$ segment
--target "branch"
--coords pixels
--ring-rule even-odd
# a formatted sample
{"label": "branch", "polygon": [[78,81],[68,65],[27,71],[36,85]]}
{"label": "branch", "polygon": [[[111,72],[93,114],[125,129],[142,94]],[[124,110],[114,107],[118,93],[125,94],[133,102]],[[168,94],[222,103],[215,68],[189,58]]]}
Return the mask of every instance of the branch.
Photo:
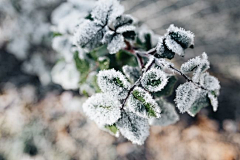
{"label": "branch", "polygon": [[186,75],[179,70],[175,68],[171,65],[169,65],[169,68],[175,71],[180,75],[184,77],[188,82],[191,82],[202,89],[207,91],[209,90],[205,88],[198,83],[192,81],[194,80],[191,79]]}

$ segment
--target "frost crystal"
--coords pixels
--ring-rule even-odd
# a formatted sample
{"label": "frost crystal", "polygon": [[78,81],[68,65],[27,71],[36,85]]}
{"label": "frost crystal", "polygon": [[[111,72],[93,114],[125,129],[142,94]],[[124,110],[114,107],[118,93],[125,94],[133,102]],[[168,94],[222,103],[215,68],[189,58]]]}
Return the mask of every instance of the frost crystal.
{"label": "frost crystal", "polygon": [[99,86],[103,93],[104,92],[108,92],[115,96],[117,96],[118,99],[123,99],[127,96],[127,92],[131,86],[131,85],[127,80],[125,76],[120,72],[113,69],[109,70],[107,70],[101,71],[99,72],[97,81]]}
{"label": "frost crystal", "polygon": [[124,10],[124,7],[120,5],[120,3],[116,0],[99,0],[96,6],[91,13],[92,17],[96,23],[101,25],[104,26],[105,26],[110,22],[118,17],[123,14]]}
{"label": "frost crystal", "polygon": [[139,69],[138,67],[134,67],[126,65],[122,67],[124,73],[127,78],[133,83],[135,83],[139,78],[141,74]]}
{"label": "frost crystal", "polygon": [[161,117],[159,118],[153,118],[149,119],[149,123],[150,125],[154,125],[167,126],[175,123],[179,120],[179,116],[176,111],[174,106],[173,105],[162,100],[158,100],[157,102],[158,104],[161,108]]}
{"label": "frost crystal", "polygon": [[187,31],[182,28],[175,27],[172,23],[169,28],[166,30],[168,31],[167,35],[168,35],[175,41],[179,44],[180,44],[183,49],[186,49],[190,47],[193,47],[194,43],[194,35],[191,31]]}
{"label": "frost crystal", "polygon": [[117,16],[116,20],[113,21],[112,24],[109,25],[112,26],[114,30],[118,29],[120,27],[124,26],[128,25],[126,26],[132,25],[134,21],[132,16],[128,15],[122,15],[118,17]]}
{"label": "frost crystal", "polygon": [[216,91],[217,93],[219,89],[220,91],[220,85],[218,79],[210,75],[208,74],[210,73],[205,72],[207,73],[203,73],[200,78],[200,82],[201,86],[203,86],[209,90],[212,91]]}
{"label": "frost crystal", "polygon": [[166,45],[168,48],[170,50],[175,53],[176,53],[181,56],[184,56],[184,51],[180,44],[179,44],[175,41],[173,39],[172,40],[170,36],[166,36],[166,40],[165,41]]}
{"label": "frost crystal", "polygon": [[209,104],[209,102],[207,98],[207,91],[201,89],[197,89],[199,90],[196,90],[196,96],[194,102],[188,111],[188,114],[194,117],[201,109],[208,106]]}
{"label": "frost crystal", "polygon": [[128,101],[127,102],[127,107],[130,111],[135,113],[139,116],[143,117],[144,118],[149,118],[154,117],[159,118],[160,116],[161,110],[157,103],[155,101],[150,94],[143,89],[139,87],[136,87],[132,92],[132,93],[129,97]]}
{"label": "frost crystal", "polygon": [[83,105],[83,109],[87,116],[89,116],[90,119],[94,120],[97,124],[102,125],[111,125],[115,123],[121,116],[121,112],[120,109],[121,103],[114,97],[111,94],[107,93],[98,93],[89,98]]}
{"label": "frost crystal", "polygon": [[157,58],[165,58],[172,59],[174,57],[175,53],[169,49],[171,47],[167,47],[166,42],[166,41],[165,37],[159,37],[157,46],[156,47],[157,52],[154,56]]}
{"label": "frost crystal", "polygon": [[108,31],[105,35],[103,39],[103,43],[107,43],[108,45],[107,49],[108,49],[110,54],[114,54],[118,52],[120,49],[125,47],[124,38],[121,34],[116,34],[116,33],[112,31]]}
{"label": "frost crystal", "polygon": [[153,92],[157,92],[162,90],[166,85],[168,81],[168,79],[166,73],[159,69],[155,68],[151,68],[150,70],[143,74],[143,78],[141,79],[141,83],[143,87],[149,91]]}
{"label": "frost crystal", "polygon": [[123,112],[121,117],[117,123],[116,121],[116,125],[122,135],[133,143],[135,144],[142,145],[148,136],[149,134],[149,127],[148,120],[144,118],[140,117],[133,113],[129,112],[123,113],[125,112]]}
{"label": "frost crystal", "polygon": [[188,73],[193,72],[193,81],[195,82],[199,82],[200,77],[202,73],[206,71],[206,70],[210,68],[210,66],[207,55],[204,51],[203,55],[202,53],[202,57],[198,56],[189,60],[183,64],[182,63],[181,70],[184,73]]}
{"label": "frost crystal", "polygon": [[194,84],[190,82],[187,82],[183,84],[178,87],[176,91],[176,95],[175,102],[177,106],[181,113],[183,113],[187,111],[188,111],[189,107],[190,109],[192,105],[193,104],[197,95],[197,90]]}
{"label": "frost crystal", "polygon": [[102,27],[98,25],[92,21],[88,20],[86,20],[82,22],[77,29],[76,33],[74,35],[74,43],[79,45],[84,48],[85,47],[91,49],[95,48],[95,47],[99,46],[105,32],[105,28]]}

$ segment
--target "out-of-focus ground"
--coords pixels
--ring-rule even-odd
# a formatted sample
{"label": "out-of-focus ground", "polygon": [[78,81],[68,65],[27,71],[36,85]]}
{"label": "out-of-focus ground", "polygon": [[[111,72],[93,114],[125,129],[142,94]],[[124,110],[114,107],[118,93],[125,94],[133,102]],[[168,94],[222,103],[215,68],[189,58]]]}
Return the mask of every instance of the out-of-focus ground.
{"label": "out-of-focus ground", "polygon": [[42,85],[38,77],[23,72],[20,67],[24,62],[24,60],[19,60],[13,55],[7,52],[4,44],[0,50],[0,160],[98,160],[110,160],[114,159],[121,160],[212,160],[240,160],[240,154],[240,43],[240,0],[234,0],[132,0],[126,0],[122,2],[128,13],[147,23],[150,28],[160,35],[165,33],[165,29],[172,23],[178,26],[191,30],[195,33],[195,48],[192,50],[188,50],[185,58],[177,58],[176,63],[180,64],[190,58],[199,55],[205,51],[208,53],[211,64],[210,72],[220,80],[222,88],[219,100],[219,110],[214,113],[210,107],[201,111],[197,117],[193,118],[188,115],[182,115],[179,123],[166,127],[151,127],[151,133],[145,144],[142,146],[133,145],[122,137],[116,138],[101,130],[91,121],[85,117],[81,110],[81,105],[82,99],[77,92],[69,91],[64,91],[57,85],[51,83],[48,85]]}

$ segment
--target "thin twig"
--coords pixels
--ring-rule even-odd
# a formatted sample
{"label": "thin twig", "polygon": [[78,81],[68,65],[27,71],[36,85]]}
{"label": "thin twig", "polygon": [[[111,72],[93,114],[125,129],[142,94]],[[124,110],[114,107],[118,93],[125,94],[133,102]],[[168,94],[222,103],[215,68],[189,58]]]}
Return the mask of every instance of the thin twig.
{"label": "thin twig", "polygon": [[207,91],[209,90],[205,88],[198,83],[192,81],[194,80],[191,79],[186,75],[179,70],[175,68],[171,65],[168,67],[175,71],[182,76],[189,82],[191,82],[202,89]]}

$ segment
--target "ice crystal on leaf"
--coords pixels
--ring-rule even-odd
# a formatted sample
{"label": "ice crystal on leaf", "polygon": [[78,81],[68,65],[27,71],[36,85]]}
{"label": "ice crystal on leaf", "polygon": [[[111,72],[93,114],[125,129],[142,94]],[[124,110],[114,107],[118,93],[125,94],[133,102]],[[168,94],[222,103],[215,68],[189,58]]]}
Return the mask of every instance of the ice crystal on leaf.
{"label": "ice crystal on leaf", "polygon": [[209,104],[209,102],[207,98],[207,91],[201,89],[197,89],[199,90],[196,90],[196,94],[195,98],[193,97],[192,97],[194,100],[194,102],[190,108],[189,107],[188,114],[194,117],[201,109],[208,106]]}
{"label": "ice crystal on leaf", "polygon": [[83,105],[83,109],[87,116],[88,116],[98,124],[101,125],[111,125],[115,123],[121,117],[121,113],[120,109],[121,103],[114,97],[111,94],[107,93],[98,93],[89,98]]}
{"label": "ice crystal on leaf", "polygon": [[175,41],[179,44],[180,44],[183,49],[186,49],[190,47],[193,47],[194,43],[194,34],[190,31],[186,31],[185,29],[181,28],[179,28],[175,26],[172,23],[169,28],[166,30],[168,31],[167,35],[168,35]]}
{"label": "ice crystal on leaf", "polygon": [[141,75],[141,73],[138,67],[134,67],[126,65],[122,67],[124,73],[127,78],[133,83],[137,81]]}
{"label": "ice crystal on leaf", "polygon": [[184,50],[181,46],[181,45],[177,43],[177,42],[170,38],[172,37],[168,36],[170,35],[166,36],[165,42],[167,47],[168,47],[168,49],[175,53],[176,53],[181,56],[184,56]]}
{"label": "ice crystal on leaf", "polygon": [[134,39],[135,34],[134,29],[135,31],[135,27],[130,25],[126,25],[124,26],[117,27],[115,31],[111,30],[107,31],[104,37],[103,38],[102,42],[108,44],[108,49],[110,53],[110,54],[114,54],[118,52],[120,49],[125,47],[124,37],[125,38]]}
{"label": "ice crystal on leaf", "polygon": [[105,43],[109,44],[108,45],[107,49],[108,49],[110,54],[114,54],[118,52],[121,48],[125,47],[124,38],[121,34],[118,34],[112,31],[108,31],[105,35],[102,42]]}
{"label": "ice crystal on leaf", "polygon": [[100,26],[105,26],[113,20],[114,20],[118,17],[123,14],[124,10],[124,7],[120,5],[120,3],[116,0],[99,0],[97,3],[97,4],[91,13],[92,18],[94,19],[95,23],[102,25]]}
{"label": "ice crystal on leaf", "polygon": [[148,120],[144,118],[140,117],[133,113],[129,112],[122,112],[122,116],[121,117],[116,124],[117,127],[122,135],[133,143],[135,144],[142,145],[148,136],[149,134],[149,127]]}
{"label": "ice crystal on leaf", "polygon": [[127,107],[130,111],[135,113],[139,116],[140,116],[144,118],[149,118],[154,117],[159,118],[160,116],[161,110],[160,108],[153,98],[148,92],[143,89],[139,87],[136,87],[132,92],[127,102]]}
{"label": "ice crystal on leaf", "polygon": [[156,101],[160,107],[161,109],[161,117],[159,118],[150,118],[149,120],[149,124],[152,125],[167,126],[175,123],[179,120],[179,116],[176,111],[174,106],[170,103],[163,101],[165,100],[160,99],[158,100],[156,100]]}
{"label": "ice crystal on leaf", "polygon": [[115,96],[117,96],[118,99],[123,99],[127,96],[127,92],[129,89],[131,85],[127,80],[125,76],[120,72],[113,69],[109,70],[107,70],[101,71],[99,72],[97,81],[100,88],[102,92],[108,92]]}
{"label": "ice crystal on leaf", "polygon": [[176,91],[176,96],[175,101],[177,105],[177,106],[181,113],[187,112],[190,107],[191,107],[194,102],[197,95],[197,90],[195,85],[191,82],[187,82],[183,84],[178,87]]}
{"label": "ice crystal on leaf", "polygon": [[157,52],[154,56],[157,58],[165,58],[172,59],[174,57],[175,53],[169,49],[170,48],[166,45],[166,41],[165,37],[159,37],[158,43],[156,47]]}
{"label": "ice crystal on leaf", "polygon": [[207,72],[205,73],[203,73],[200,78],[200,82],[201,86],[205,86],[204,87],[211,91],[215,91],[217,94],[220,89],[220,85],[218,79],[213,76],[209,75],[209,73]]}
{"label": "ice crystal on leaf", "polygon": [[192,78],[194,82],[199,82],[201,74],[206,71],[206,70],[210,68],[210,64],[208,60],[207,54],[204,52],[202,55],[202,57],[198,56],[189,60],[183,64],[182,63],[181,70],[184,73],[188,73],[193,72],[193,78]]}
{"label": "ice crystal on leaf", "polygon": [[146,89],[151,92],[155,92],[160,91],[165,87],[168,81],[168,79],[166,73],[159,69],[155,68],[151,68],[150,70],[143,74],[143,77],[141,81],[142,86]]}
{"label": "ice crystal on leaf", "polygon": [[100,43],[102,39],[105,32],[105,28],[102,28],[104,27],[98,25],[92,21],[88,20],[86,20],[79,24],[79,26],[76,31],[74,39],[75,44],[77,44],[84,48],[88,48],[91,49],[95,48],[101,44],[102,43]]}

